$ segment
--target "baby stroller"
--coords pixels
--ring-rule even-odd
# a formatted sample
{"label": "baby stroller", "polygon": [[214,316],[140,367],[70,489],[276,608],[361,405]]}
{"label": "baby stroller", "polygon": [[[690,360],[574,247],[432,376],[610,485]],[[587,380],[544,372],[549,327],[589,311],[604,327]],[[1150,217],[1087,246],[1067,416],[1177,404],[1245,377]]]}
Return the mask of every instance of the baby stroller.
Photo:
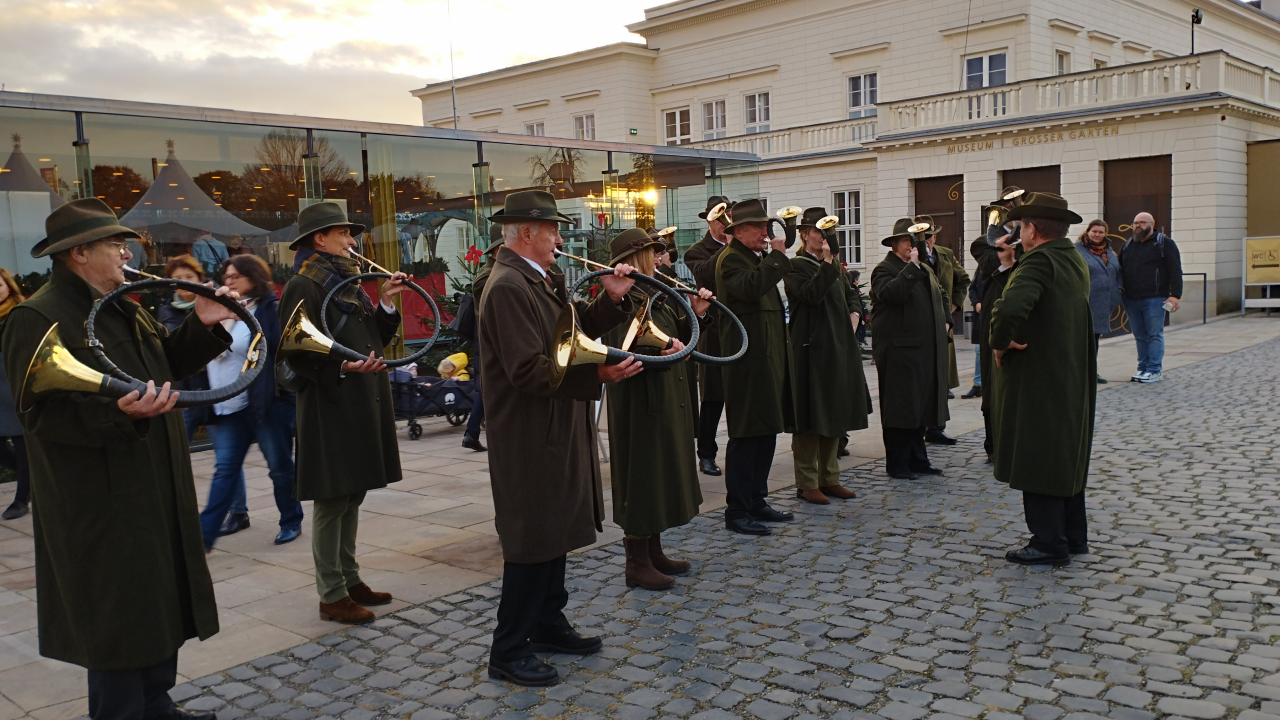
{"label": "baby stroller", "polygon": [[475,380],[444,379],[437,377],[412,377],[407,370],[396,369],[389,372],[392,389],[395,420],[408,420],[409,437],[415,441],[422,436],[422,426],[416,421],[420,417],[444,417],[451,426],[460,426],[468,420],[476,397]]}

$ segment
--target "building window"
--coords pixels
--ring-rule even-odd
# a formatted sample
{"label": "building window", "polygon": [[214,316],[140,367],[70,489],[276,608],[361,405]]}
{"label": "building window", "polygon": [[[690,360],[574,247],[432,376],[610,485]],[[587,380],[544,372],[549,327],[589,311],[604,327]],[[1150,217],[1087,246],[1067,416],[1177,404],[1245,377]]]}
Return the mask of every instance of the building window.
{"label": "building window", "polygon": [[770,131],[770,93],[764,92],[745,96],[745,129],[748,134]]}
{"label": "building window", "polygon": [[585,114],[583,115],[574,116],[574,125],[575,139],[582,140],[596,140],[594,114]]}
{"label": "building window", "polygon": [[852,76],[848,78],[848,118],[872,117],[877,114],[876,106],[878,92],[877,73],[870,73],[864,75]]}
{"label": "building window", "polygon": [[860,191],[838,191],[833,194],[833,213],[841,223],[837,226],[838,256],[843,263],[853,266],[860,266],[864,265],[861,229],[861,204]]}
{"label": "building window", "polygon": [[724,138],[727,134],[726,102],[722,100],[710,102],[703,103],[703,140],[710,140]]}
{"label": "building window", "polygon": [[691,143],[690,111],[688,108],[665,111],[665,145],[679,145]]}
{"label": "building window", "polygon": [[1103,69],[1108,67],[1108,61],[1101,59],[1094,59],[1093,66],[1095,70]]}
{"label": "building window", "polygon": [[545,127],[544,122],[537,122],[535,123],[529,123],[525,124],[525,135],[530,136],[542,137],[545,136]]}
{"label": "building window", "polygon": [[[1007,80],[1007,55],[1003,52],[967,58],[964,66],[966,91],[1006,85]],[[968,98],[968,107],[969,119],[1005,115],[1008,111],[1008,92],[995,92],[981,94]]]}
{"label": "building window", "polygon": [[1062,75],[1071,73],[1071,57],[1070,53],[1063,51],[1056,51],[1055,56],[1055,75]]}

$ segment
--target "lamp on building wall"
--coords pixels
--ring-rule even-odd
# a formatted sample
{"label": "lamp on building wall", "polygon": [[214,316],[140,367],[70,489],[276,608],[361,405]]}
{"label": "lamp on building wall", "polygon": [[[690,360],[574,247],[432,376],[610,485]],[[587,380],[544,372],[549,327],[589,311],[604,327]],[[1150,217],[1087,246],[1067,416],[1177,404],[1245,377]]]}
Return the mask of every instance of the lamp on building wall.
{"label": "lamp on building wall", "polygon": [[1191,54],[1195,55],[1195,27],[1203,23],[1203,13],[1199,8],[1193,10],[1191,16]]}

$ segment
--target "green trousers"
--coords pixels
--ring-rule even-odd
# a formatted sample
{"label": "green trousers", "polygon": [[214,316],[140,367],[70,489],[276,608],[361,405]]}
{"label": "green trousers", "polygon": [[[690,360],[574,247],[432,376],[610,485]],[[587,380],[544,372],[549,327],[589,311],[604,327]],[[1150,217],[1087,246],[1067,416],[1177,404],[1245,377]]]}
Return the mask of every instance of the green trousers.
{"label": "green trousers", "polygon": [[840,485],[837,453],[839,449],[841,438],[821,436],[815,433],[802,433],[798,432],[792,435],[792,445],[795,480],[798,490],[807,490]]}
{"label": "green trousers", "polygon": [[315,566],[317,591],[323,603],[337,602],[348,595],[348,588],[360,583],[359,566],[355,557],[359,507],[365,497],[365,491],[353,494],[314,501],[312,512],[312,547]]}

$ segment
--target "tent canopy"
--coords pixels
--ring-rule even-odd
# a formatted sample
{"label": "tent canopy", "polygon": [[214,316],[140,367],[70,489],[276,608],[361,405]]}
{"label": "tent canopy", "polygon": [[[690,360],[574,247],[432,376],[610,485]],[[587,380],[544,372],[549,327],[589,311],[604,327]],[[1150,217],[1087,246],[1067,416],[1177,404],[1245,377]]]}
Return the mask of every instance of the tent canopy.
{"label": "tent canopy", "polygon": [[56,209],[66,202],[58,193],[54,192],[40,174],[31,164],[21,149],[21,136],[15,133],[12,137],[13,143],[13,149],[0,174],[0,191],[48,192],[51,197],[51,208]]}
{"label": "tent canopy", "polygon": [[168,142],[168,152],[165,166],[161,168],[154,182],[134,207],[121,218],[121,224],[132,229],[149,228],[169,224],[229,237],[238,234],[245,237],[268,235],[267,231],[252,225],[236,217],[218,205],[201,190],[176,158],[172,140]]}

